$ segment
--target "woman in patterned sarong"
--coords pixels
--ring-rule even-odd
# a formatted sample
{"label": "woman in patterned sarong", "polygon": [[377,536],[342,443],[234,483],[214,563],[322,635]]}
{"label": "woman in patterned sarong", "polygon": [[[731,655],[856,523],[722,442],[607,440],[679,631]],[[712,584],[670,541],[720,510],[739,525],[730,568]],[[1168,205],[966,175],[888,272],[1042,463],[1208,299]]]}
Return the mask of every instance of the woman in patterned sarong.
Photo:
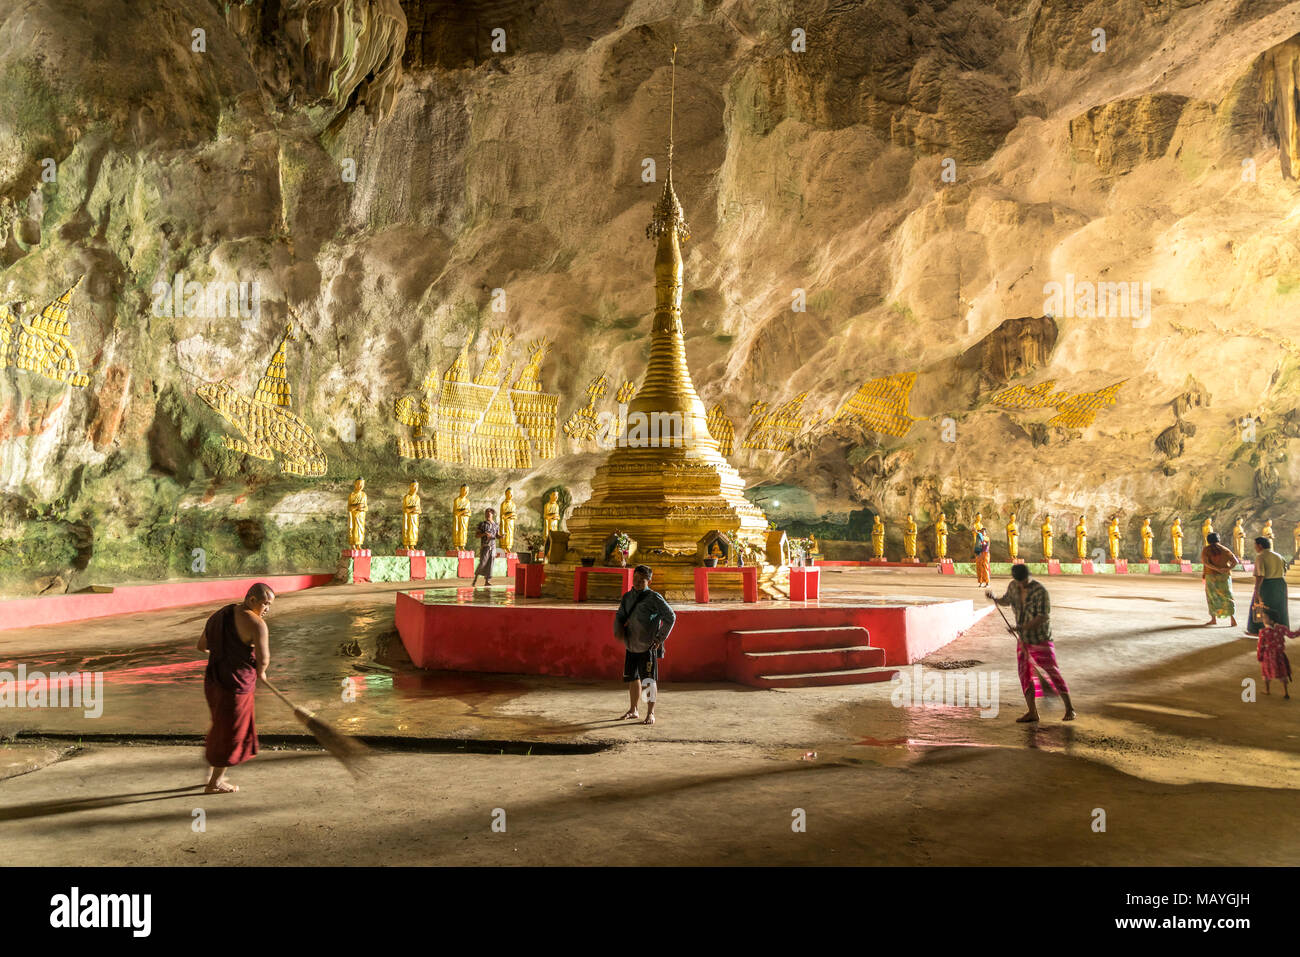
{"label": "woman in patterned sarong", "polygon": [[1257,658],[1260,662],[1262,676],[1265,682],[1265,694],[1271,694],[1269,684],[1272,679],[1281,679],[1285,698],[1290,698],[1288,684],[1292,676],[1290,664],[1284,650],[1284,639],[1300,637],[1300,632],[1292,631],[1284,625],[1276,624],[1271,617],[1269,610],[1265,606],[1259,613],[1262,620],[1257,647]]}
{"label": "woman in patterned sarong", "polygon": [[1256,553],[1255,568],[1256,586],[1251,606],[1251,613],[1248,617],[1247,632],[1250,636],[1258,635],[1261,626],[1259,612],[1260,608],[1266,608],[1274,623],[1289,627],[1287,584],[1285,580],[1286,568],[1285,560],[1272,549],[1270,539],[1261,535],[1254,540]]}
{"label": "woman in patterned sarong", "polygon": [[1230,617],[1231,626],[1236,626],[1234,597],[1232,591],[1231,570],[1240,560],[1230,549],[1222,545],[1218,533],[1209,533],[1206,546],[1202,550],[1201,559],[1205,592],[1211,618],[1205,625],[1215,625],[1219,617]]}

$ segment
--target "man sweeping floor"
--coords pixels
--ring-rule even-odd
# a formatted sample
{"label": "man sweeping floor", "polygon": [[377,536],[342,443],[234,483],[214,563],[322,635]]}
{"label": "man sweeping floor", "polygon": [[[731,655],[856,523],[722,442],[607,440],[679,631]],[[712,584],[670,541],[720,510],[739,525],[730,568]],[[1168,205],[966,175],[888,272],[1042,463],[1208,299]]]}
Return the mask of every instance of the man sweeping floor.
{"label": "man sweeping floor", "polygon": [[1028,709],[1026,714],[1016,720],[1020,723],[1035,723],[1039,721],[1036,698],[1042,695],[1036,669],[1042,669],[1051,688],[1061,697],[1066,709],[1063,721],[1075,720],[1076,714],[1071,703],[1068,688],[1056,662],[1050,622],[1050,600],[1045,586],[1031,578],[1027,564],[1017,564],[1012,567],[1012,581],[1004,595],[998,598],[989,590],[984,594],[998,605],[1012,605],[1017,625],[1011,629],[1017,640],[1017,658],[1019,678]]}
{"label": "man sweeping floor", "polygon": [[210,770],[205,793],[227,793],[240,790],[225,779],[228,769],[256,755],[258,750],[254,716],[255,689],[259,676],[264,680],[269,662],[269,632],[264,619],[274,599],[274,592],[264,582],[252,585],[241,603],[227,605],[209,617],[197,646],[199,651],[207,651],[209,656],[205,674],[204,689],[211,716],[211,727],[207,736],[205,753]]}

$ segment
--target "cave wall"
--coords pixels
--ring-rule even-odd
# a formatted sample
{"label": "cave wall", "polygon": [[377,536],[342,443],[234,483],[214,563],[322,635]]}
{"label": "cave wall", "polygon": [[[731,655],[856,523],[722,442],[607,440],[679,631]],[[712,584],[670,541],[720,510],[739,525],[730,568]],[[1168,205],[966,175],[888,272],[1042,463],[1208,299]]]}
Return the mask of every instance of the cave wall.
{"label": "cave wall", "polygon": [[[660,184],[642,179],[646,157],[664,173],[670,45],[678,44],[674,180],[695,234],[685,249],[687,354],[705,404],[721,403],[737,430],[736,463],[762,502],[778,487],[800,510],[771,517],[832,543],[864,540],[863,516],[884,515],[894,544],[909,510],[927,530],[942,508],[956,534],[980,512],[996,535],[1013,512],[1027,544],[1046,511],[1063,531],[1081,510],[1096,528],[1118,511],[1130,537],[1148,514],[1162,541],[1174,514],[1286,527],[1300,517],[1291,444],[1300,436],[1293,298],[1300,294],[1295,172],[1300,4],[891,0],[875,3],[288,0],[263,4],[200,0],[0,0],[0,300],[32,313],[84,275],[69,316],[86,388],[74,388],[10,366],[0,369],[0,591],[21,593],[192,573],[201,548],[207,575],[332,568],[352,477],[367,477],[376,548],[396,547],[397,499],[412,477],[426,490],[427,549],[446,545],[450,496],[463,479],[481,508],[514,486],[523,527],[536,527],[547,488],[582,502],[600,449],[561,435],[557,457],[505,475],[397,456],[393,399],[450,364],[467,340],[481,364],[494,328],[555,342],[541,373],[565,420],[602,372],[616,385],[639,378],[652,309],[652,250],[642,233]],[[330,460],[325,476],[297,476],[223,446],[229,428],[194,393],[198,385],[227,377],[250,394],[291,317],[300,328],[285,357],[294,405]],[[915,371],[905,434],[871,432],[833,415],[867,379]],[[159,315],[157,283],[256,283],[258,315]],[[1150,288],[1149,317],[1049,306],[1046,285],[1070,283]],[[804,424],[783,449],[742,449],[754,401],[775,407],[803,393]],[[1004,390],[1049,384],[1057,406],[1008,407]],[[1068,411],[1119,382],[1089,421]]]}

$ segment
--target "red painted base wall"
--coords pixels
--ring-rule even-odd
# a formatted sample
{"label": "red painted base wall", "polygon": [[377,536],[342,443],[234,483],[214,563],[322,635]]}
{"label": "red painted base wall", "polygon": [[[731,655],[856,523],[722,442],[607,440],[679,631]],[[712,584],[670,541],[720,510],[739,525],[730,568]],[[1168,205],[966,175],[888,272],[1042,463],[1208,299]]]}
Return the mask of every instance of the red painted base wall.
{"label": "red painted base wall", "polygon": [[326,584],[333,580],[333,573],[271,576],[249,578],[200,580],[119,587],[108,593],[82,593],[21,599],[0,602],[0,631],[40,625],[65,623],[88,619],[149,611],[221,600],[242,599],[251,585],[263,581],[277,593],[295,591]]}
{"label": "red painted base wall", "polygon": [[[427,604],[405,592],[396,595],[395,625],[413,662],[420,668],[432,669],[600,678],[621,674],[624,648],[613,636],[614,605],[513,605]],[[903,665],[917,660],[948,643],[991,610],[991,605],[976,612],[970,599],[913,606],[821,606],[817,607],[741,605],[703,609],[680,606],[661,666],[661,678],[683,681],[727,681],[727,634],[734,630],[855,626],[867,628],[872,646],[885,648],[887,665]]]}

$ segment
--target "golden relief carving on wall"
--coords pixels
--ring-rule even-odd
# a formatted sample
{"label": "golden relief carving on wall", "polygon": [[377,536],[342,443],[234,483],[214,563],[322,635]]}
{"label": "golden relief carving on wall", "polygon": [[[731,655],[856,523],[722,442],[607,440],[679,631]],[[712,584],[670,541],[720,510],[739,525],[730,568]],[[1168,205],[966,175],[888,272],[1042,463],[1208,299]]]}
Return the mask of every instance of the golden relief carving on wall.
{"label": "golden relief carving on wall", "polygon": [[1077,429],[1092,425],[1099,411],[1116,403],[1116,394],[1127,379],[1095,392],[1085,392],[1072,395],[1065,391],[1053,391],[1055,383],[1052,379],[1031,387],[1017,385],[995,394],[990,401],[998,407],[1009,410],[1025,410],[1054,407],[1058,413],[1047,421],[1046,425]]}
{"label": "golden relief carving on wall", "polygon": [[1091,425],[1095,420],[1097,413],[1105,407],[1115,405],[1117,392],[1127,380],[1121,381],[1098,391],[1081,393],[1070,397],[1056,406],[1059,414],[1048,420],[1047,425],[1078,429]]}
{"label": "golden relief carving on wall", "polygon": [[788,451],[794,438],[805,430],[806,417],[801,408],[808,394],[805,390],[769,412],[767,402],[757,401],[751,406],[751,424],[742,443],[742,448],[775,451]]}
{"label": "golden relief carving on wall", "polygon": [[242,435],[242,440],[223,435],[222,442],[227,449],[267,461],[273,461],[277,453],[281,456],[280,469],[282,473],[313,476],[326,474],[327,459],[309,426],[290,409],[291,391],[286,376],[286,351],[288,342],[297,340],[294,324],[290,321],[251,399],[242,394],[226,379],[200,386],[195,393]]}
{"label": "golden relief carving on wall", "polygon": [[1023,410],[1052,407],[1065,400],[1069,394],[1065,392],[1051,392],[1055,380],[1048,380],[1030,388],[1020,384],[1004,390],[992,396],[991,402],[999,407],[1010,410]]}
{"label": "golden relief carving on wall", "polygon": [[636,389],[636,384],[631,380],[625,380],[616,393],[616,402],[620,404],[625,404],[635,395]]}
{"label": "golden relief carving on wall", "polygon": [[80,372],[77,353],[71,341],[68,316],[73,295],[83,281],[83,275],[60,295],[45,305],[35,317],[25,320],[8,305],[0,305],[0,367],[11,367],[35,373],[51,380],[82,389],[89,383],[89,375]]}
{"label": "golden relief carving on wall", "polygon": [[894,437],[904,437],[918,419],[909,415],[910,392],[917,377],[917,372],[907,372],[877,378],[864,383],[841,407],[831,418],[832,422],[848,421],[870,431]]}
{"label": "golden relief carving on wall", "polygon": [[515,337],[501,328],[491,333],[488,358],[474,375],[469,353],[473,340],[472,334],[440,379],[434,370],[427,374],[418,393],[399,396],[394,402],[394,418],[412,429],[410,436],[397,438],[400,457],[427,459],[482,468],[531,468],[534,451],[540,460],[554,457],[558,395],[543,392],[539,367],[550,349],[550,341],[538,338],[528,345],[529,356],[517,379],[512,380],[515,364],[506,365],[506,351]]}
{"label": "golden relief carving on wall", "polygon": [[710,434],[718,443],[720,453],[725,457],[730,455],[734,449],[735,437],[735,432],[733,424],[728,416],[722,403],[718,402],[709,410],[706,422]]}
{"label": "golden relief carving on wall", "polygon": [[608,376],[601,374],[590,382],[585,391],[588,397],[587,403],[572,413],[563,425],[564,433],[571,438],[583,441],[595,439],[599,430],[595,406],[596,402],[608,392]]}

